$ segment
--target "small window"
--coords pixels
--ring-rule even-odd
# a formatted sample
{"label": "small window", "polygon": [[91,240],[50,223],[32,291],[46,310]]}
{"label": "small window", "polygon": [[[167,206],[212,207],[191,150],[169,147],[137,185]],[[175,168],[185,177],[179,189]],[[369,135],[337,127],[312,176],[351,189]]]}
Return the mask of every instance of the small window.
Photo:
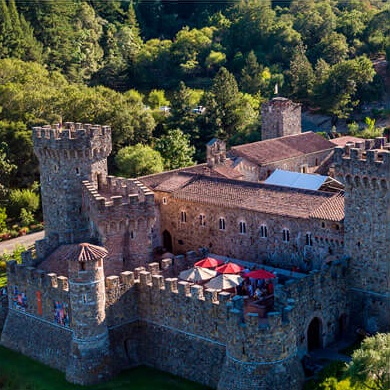
{"label": "small window", "polygon": [[204,226],[206,225],[205,216],[204,214],[200,214],[199,217],[199,222],[200,226]]}
{"label": "small window", "polygon": [[184,245],[184,244],[183,240],[179,239],[178,242],[179,245]]}
{"label": "small window", "polygon": [[82,294],[82,299],[83,303],[87,303],[87,294]]}
{"label": "small window", "polygon": [[135,239],[135,233],[132,229],[130,232],[130,237],[132,240]]}
{"label": "small window", "polygon": [[321,227],[324,228],[325,228],[325,222],[321,222]]}
{"label": "small window", "polygon": [[86,269],[86,264],[87,263],[83,262],[78,263],[80,264],[80,271],[85,271]]}
{"label": "small window", "polygon": [[219,229],[221,230],[225,230],[226,228],[226,226],[225,219],[221,217],[219,220]]}
{"label": "small window", "polygon": [[246,234],[246,223],[244,221],[240,221],[239,224],[239,228],[240,234]]}
{"label": "small window", "polygon": [[313,244],[312,235],[309,231],[307,234],[306,232],[305,241],[305,245],[310,246],[314,245]]}
{"label": "small window", "polygon": [[263,238],[267,238],[268,236],[268,230],[266,225],[261,225],[260,228],[260,237]]}
{"label": "small window", "polygon": [[287,228],[283,229],[282,235],[283,237],[283,242],[289,242],[290,240],[290,234],[289,229],[285,229]]}
{"label": "small window", "polygon": [[76,175],[80,175],[80,168],[78,167],[75,168]]}
{"label": "small window", "polygon": [[58,165],[55,164],[54,167],[54,172],[56,172],[57,174],[58,170],[59,170]]}
{"label": "small window", "polygon": [[166,197],[165,197],[162,198],[162,202],[165,206],[168,202]]}
{"label": "small window", "polygon": [[181,211],[181,222],[184,223],[187,221],[186,214],[186,212],[185,211]]}

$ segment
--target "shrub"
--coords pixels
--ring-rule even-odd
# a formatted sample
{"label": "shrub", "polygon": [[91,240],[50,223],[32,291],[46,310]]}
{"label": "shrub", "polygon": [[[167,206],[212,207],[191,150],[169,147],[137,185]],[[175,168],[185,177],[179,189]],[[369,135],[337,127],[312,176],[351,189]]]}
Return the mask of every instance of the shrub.
{"label": "shrub", "polygon": [[29,212],[34,213],[39,207],[39,195],[33,191],[28,189],[15,189],[11,190],[9,198],[10,202],[9,211],[10,215],[14,218],[18,218],[21,214],[21,210],[24,209]]}
{"label": "shrub", "polygon": [[27,210],[24,208],[22,208],[20,212],[20,220],[23,226],[28,226],[34,222],[34,215],[32,211]]}

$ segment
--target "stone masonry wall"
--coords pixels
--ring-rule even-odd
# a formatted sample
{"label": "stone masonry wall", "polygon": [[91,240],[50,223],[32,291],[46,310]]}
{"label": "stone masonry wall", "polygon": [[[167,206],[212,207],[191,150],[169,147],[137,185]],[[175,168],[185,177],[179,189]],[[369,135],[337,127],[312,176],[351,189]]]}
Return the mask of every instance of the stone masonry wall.
{"label": "stone masonry wall", "polygon": [[323,348],[336,340],[335,339],[347,329],[340,329],[340,318],[346,316],[347,323],[350,318],[349,307],[347,303],[347,284],[345,278],[348,266],[346,261],[337,261],[324,266],[322,270],[316,270],[312,271],[305,277],[288,281],[280,292],[279,296],[282,301],[293,303],[295,308],[289,317],[296,330],[297,342],[300,355],[303,356],[307,351],[308,344],[307,333],[310,322],[316,317],[320,320],[322,328],[321,341]]}
{"label": "stone masonry wall", "polygon": [[117,274],[124,269],[131,269],[144,264],[146,259],[152,260],[152,244],[156,218],[154,204],[154,195],[138,181],[121,178],[116,178],[109,176],[106,184],[97,189],[91,182],[83,182],[83,209],[89,216],[92,236],[96,236],[99,242],[108,249],[109,255],[105,262],[106,275]]}
{"label": "stone masonry wall", "polygon": [[111,129],[107,126],[97,126],[67,123],[64,128],[47,126],[33,128],[33,135],[34,151],[38,158],[40,166],[40,176],[43,214],[45,225],[45,236],[58,235],[59,243],[70,243],[82,241],[88,239],[88,226],[86,217],[81,212],[81,180],[92,180],[97,186],[99,181],[104,181],[107,174],[107,157],[111,151]]}
{"label": "stone masonry wall", "polygon": [[[230,257],[239,258],[258,263],[268,261],[276,265],[290,267],[294,265],[303,268],[302,259],[313,262],[312,266],[320,266],[329,254],[342,256],[343,250],[343,223],[336,223],[314,219],[292,218],[246,210],[208,204],[206,198],[204,203],[196,203],[172,198],[168,193],[155,193],[155,199],[161,210],[161,231],[167,230],[171,234],[174,253],[184,253],[194,248],[207,247],[213,252]],[[290,231],[290,241],[286,244],[282,239],[282,229],[287,227]],[[259,230],[262,224],[267,225],[268,233],[268,238],[261,238]],[[246,221],[246,234],[239,234],[239,221]],[[306,232],[311,232],[313,239],[313,246],[306,246]],[[225,218],[226,224],[226,230],[219,230],[219,217]],[[198,219],[200,214],[205,214],[205,225],[201,226]],[[185,211],[187,219],[186,223],[180,222],[181,211]],[[162,197],[166,198],[166,203],[162,202]]]}
{"label": "stone masonry wall", "polygon": [[270,101],[263,104],[261,109],[262,123],[261,139],[263,140],[301,133],[301,108],[300,104],[295,103],[285,98],[278,97],[273,99]]}
{"label": "stone masonry wall", "polygon": [[336,165],[335,169],[338,179],[345,184],[345,252],[350,258],[349,286],[351,290],[352,305],[359,314],[355,316],[357,326],[362,326],[371,332],[390,330],[390,320],[389,269],[390,259],[389,255],[390,229],[390,150],[380,149],[383,139],[379,138],[375,140],[366,140],[367,144],[374,143],[378,149],[374,150],[365,150],[366,144],[356,144],[354,148],[336,148]]}

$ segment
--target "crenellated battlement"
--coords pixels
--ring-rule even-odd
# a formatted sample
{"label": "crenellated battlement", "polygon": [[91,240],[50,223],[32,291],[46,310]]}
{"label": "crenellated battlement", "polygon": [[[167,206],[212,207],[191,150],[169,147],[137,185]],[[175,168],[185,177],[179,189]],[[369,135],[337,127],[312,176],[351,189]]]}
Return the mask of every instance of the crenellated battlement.
{"label": "crenellated battlement", "polygon": [[41,269],[23,264],[19,264],[15,261],[9,261],[7,264],[7,274],[10,282],[15,285],[22,286],[26,286],[28,285],[39,290],[44,288],[48,294],[52,288],[54,290],[69,292],[69,284],[67,276],[58,275],[55,273],[47,273]]}
{"label": "crenellated battlement", "polygon": [[88,203],[89,206],[97,210],[102,211],[107,208],[125,206],[136,209],[142,202],[145,206],[153,208],[154,204],[154,194],[138,181],[133,179],[116,178],[112,176],[107,176],[107,183],[102,185],[101,189],[97,190],[95,184],[88,181],[83,181],[83,198],[85,203]]}
{"label": "crenellated battlement", "polygon": [[335,147],[334,159],[336,167],[336,173],[344,175],[365,175],[373,177],[390,177],[390,152],[388,149],[384,149],[384,137],[379,137],[374,140],[365,140],[365,142],[360,142],[347,144],[345,147]]}
{"label": "crenellated battlement", "polygon": [[59,123],[53,126],[47,125],[40,127],[33,127],[33,137],[34,141],[39,139],[43,142],[47,142],[45,140],[59,141],[64,140],[79,140],[90,139],[91,141],[95,139],[103,139],[111,138],[111,126],[106,126],[77,123],[67,122],[62,126]]}

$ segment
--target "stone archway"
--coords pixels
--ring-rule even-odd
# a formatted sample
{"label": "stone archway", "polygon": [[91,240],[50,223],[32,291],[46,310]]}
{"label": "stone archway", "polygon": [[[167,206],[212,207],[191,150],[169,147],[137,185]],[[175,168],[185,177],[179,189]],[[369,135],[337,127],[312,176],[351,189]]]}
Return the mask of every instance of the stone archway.
{"label": "stone archway", "polygon": [[168,252],[172,252],[173,248],[172,243],[172,238],[170,233],[168,230],[164,230],[162,234],[163,242],[163,246]]}
{"label": "stone archway", "polygon": [[322,348],[322,322],[320,318],[316,317],[314,317],[311,321],[308,327],[307,332],[307,345],[308,351],[310,351],[316,349]]}

